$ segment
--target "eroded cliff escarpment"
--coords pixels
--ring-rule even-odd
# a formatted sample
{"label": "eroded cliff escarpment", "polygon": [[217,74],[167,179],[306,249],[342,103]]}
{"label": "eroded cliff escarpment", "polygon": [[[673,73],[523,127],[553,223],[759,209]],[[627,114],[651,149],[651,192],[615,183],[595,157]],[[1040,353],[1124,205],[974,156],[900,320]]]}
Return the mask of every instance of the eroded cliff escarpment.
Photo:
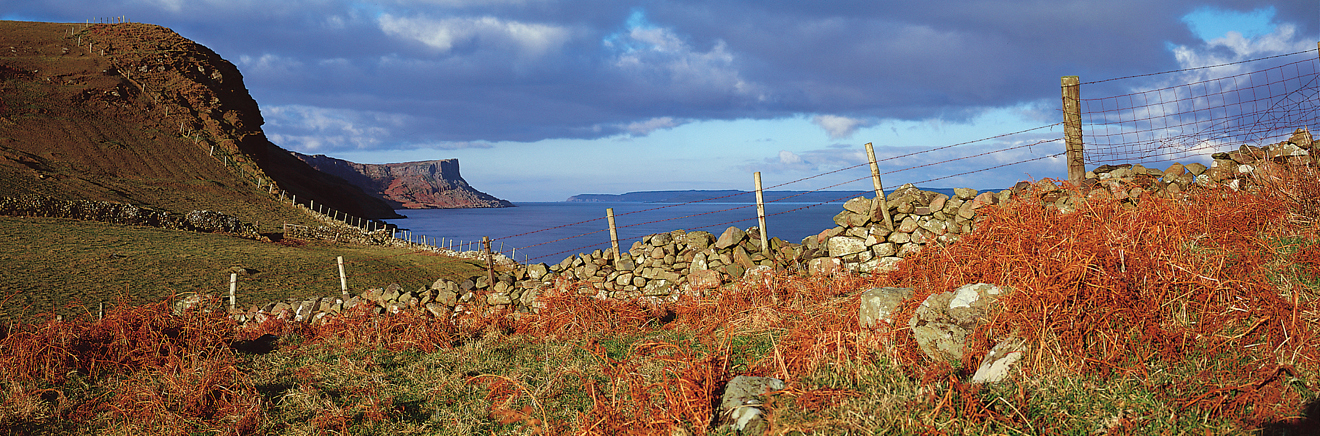
{"label": "eroded cliff escarpment", "polygon": [[261,129],[263,119],[237,68],[214,52],[164,27],[135,23],[97,24],[43,23],[0,21],[0,44],[9,49],[0,54],[0,196],[38,195],[65,200],[112,201],[182,213],[197,209],[216,210],[253,220],[296,220],[300,215],[287,206],[287,199],[295,195],[301,204],[311,201],[354,216],[373,218],[398,218],[391,205],[334,176],[318,172],[268,140]]}
{"label": "eroded cliff escarpment", "polygon": [[460,175],[458,159],[451,159],[385,164],[361,164],[322,155],[306,155],[295,153],[298,158],[317,170],[343,178],[370,194],[375,195],[398,208],[415,209],[448,208],[481,208],[514,207],[512,203],[481,192],[471,187]]}

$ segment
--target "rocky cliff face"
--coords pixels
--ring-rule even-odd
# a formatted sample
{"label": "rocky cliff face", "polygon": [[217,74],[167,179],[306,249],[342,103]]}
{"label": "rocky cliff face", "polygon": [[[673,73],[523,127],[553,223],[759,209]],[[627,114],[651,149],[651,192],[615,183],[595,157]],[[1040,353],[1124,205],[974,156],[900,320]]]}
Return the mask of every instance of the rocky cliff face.
{"label": "rocky cliff face", "polygon": [[214,52],[163,27],[136,23],[96,24],[37,23],[0,21],[0,44],[8,48],[0,60],[0,195],[40,194],[60,198],[123,202],[181,212],[199,208],[216,208],[247,216],[238,209],[273,210],[263,203],[278,200],[280,191],[361,218],[398,218],[391,206],[341,179],[316,171],[268,140],[260,128],[264,121],[237,68]]}
{"label": "rocky cliff face", "polygon": [[383,199],[397,208],[418,209],[447,208],[479,208],[514,207],[511,203],[476,190],[463,180],[459,172],[459,163],[457,159],[452,159],[384,164],[361,164],[322,155],[306,155],[294,153],[298,158],[317,170],[343,178],[368,193]]}

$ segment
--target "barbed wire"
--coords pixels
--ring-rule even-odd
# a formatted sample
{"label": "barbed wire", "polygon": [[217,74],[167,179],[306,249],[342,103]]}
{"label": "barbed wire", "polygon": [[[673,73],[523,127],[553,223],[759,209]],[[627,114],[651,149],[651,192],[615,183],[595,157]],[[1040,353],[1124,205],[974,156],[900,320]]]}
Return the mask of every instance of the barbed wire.
{"label": "barbed wire", "polygon": [[1150,73],[1120,77],[1080,83],[1081,84],[1094,84],[1121,80],[1184,72],[1243,64],[1266,60],[1308,53],[1315,52],[1320,49],[1310,49],[1301,51],[1239,61],[1213,65]]}

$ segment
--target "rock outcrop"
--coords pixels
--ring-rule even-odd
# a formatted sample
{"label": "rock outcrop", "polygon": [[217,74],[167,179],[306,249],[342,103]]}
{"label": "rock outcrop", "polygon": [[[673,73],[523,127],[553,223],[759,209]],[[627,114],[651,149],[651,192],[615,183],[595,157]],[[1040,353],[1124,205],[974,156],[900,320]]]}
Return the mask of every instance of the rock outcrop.
{"label": "rock outcrop", "polygon": [[0,195],[14,196],[35,194],[71,200],[78,199],[130,203],[183,213],[196,208],[207,208],[241,216],[268,209],[282,192],[360,217],[399,218],[390,205],[339,178],[315,170],[268,140],[261,128],[264,120],[237,67],[211,50],[164,27],[135,23],[97,24],[37,23],[0,21],[0,43],[10,49],[0,59],[0,77],[7,83],[0,90],[0,180]]}
{"label": "rock outcrop", "polygon": [[481,192],[471,187],[460,175],[458,159],[451,159],[384,164],[361,164],[322,155],[307,155],[294,153],[299,159],[316,169],[344,179],[366,192],[384,200],[397,208],[412,209],[455,208],[485,208],[514,207],[512,203]]}

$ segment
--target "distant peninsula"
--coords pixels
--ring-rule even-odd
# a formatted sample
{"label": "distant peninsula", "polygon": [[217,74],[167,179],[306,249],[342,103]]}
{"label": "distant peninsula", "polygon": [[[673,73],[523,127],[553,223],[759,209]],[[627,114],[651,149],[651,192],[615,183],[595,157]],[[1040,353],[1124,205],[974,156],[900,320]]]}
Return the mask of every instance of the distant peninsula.
{"label": "distant peninsula", "polygon": [[[684,203],[702,201],[721,203],[756,203],[754,191],[728,190],[675,190],[673,191],[642,191],[619,194],[580,194],[569,197],[565,202],[622,202],[645,203]],[[865,191],[763,191],[764,202],[827,203],[836,203],[860,196],[874,197],[876,193],[872,190]],[[953,188],[923,188],[921,189],[952,195]]]}
{"label": "distant peninsula", "polygon": [[514,207],[513,203],[490,195],[472,188],[460,175],[458,159],[450,159],[384,164],[362,164],[320,155],[292,154],[317,170],[340,177],[370,194],[384,200],[396,208],[401,209],[495,208]]}

